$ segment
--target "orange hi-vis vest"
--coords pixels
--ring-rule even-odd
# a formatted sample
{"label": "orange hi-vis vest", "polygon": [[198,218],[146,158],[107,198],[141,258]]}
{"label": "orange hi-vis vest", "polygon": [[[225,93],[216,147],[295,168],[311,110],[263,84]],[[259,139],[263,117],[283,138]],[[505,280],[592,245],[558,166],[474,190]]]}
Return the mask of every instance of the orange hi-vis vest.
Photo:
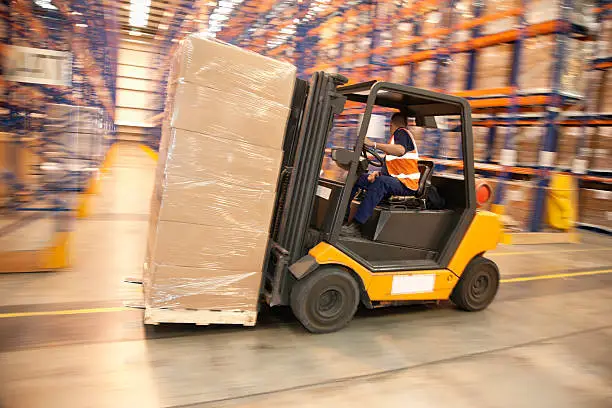
{"label": "orange hi-vis vest", "polygon": [[[398,178],[407,188],[414,191],[418,190],[420,176],[420,172],[418,166],[418,162],[419,158],[418,153],[417,146],[410,132],[404,128],[399,128],[406,131],[410,138],[415,149],[411,151],[406,151],[404,155],[398,157],[388,154],[386,156],[386,164],[388,172],[391,176]],[[390,143],[395,144],[394,136],[392,136]]]}

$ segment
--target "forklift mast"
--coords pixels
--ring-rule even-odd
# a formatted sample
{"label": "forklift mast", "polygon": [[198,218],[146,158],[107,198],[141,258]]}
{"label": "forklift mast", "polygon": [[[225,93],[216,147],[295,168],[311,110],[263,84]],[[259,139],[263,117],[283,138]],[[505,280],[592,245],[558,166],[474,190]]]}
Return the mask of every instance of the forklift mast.
{"label": "forklift mast", "polygon": [[293,97],[291,112],[287,127],[284,144],[284,155],[277,189],[276,204],[272,222],[272,230],[267,260],[264,266],[264,280],[262,284],[262,292],[270,306],[288,303],[288,289],[293,278],[287,268],[308,252],[305,242],[313,206],[328,135],[332,127],[334,116],[343,111],[346,97],[337,92],[337,87],[349,81],[341,75],[318,72],[311,77],[310,84],[297,78]]}

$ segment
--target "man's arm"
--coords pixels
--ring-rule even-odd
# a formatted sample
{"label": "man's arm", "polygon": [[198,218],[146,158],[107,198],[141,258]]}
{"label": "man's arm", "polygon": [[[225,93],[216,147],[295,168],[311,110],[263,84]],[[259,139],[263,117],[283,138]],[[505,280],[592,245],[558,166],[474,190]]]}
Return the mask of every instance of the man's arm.
{"label": "man's arm", "polygon": [[399,144],[393,144],[381,143],[373,142],[366,138],[364,143],[368,146],[374,147],[379,150],[383,151],[385,154],[389,154],[395,156],[400,156],[404,155],[406,151],[405,147]]}

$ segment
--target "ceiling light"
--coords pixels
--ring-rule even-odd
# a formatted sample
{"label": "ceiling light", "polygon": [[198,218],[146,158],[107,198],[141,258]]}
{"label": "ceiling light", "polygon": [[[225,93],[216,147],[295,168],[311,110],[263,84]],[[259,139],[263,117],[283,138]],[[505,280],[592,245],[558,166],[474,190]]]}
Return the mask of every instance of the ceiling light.
{"label": "ceiling light", "polygon": [[129,30],[129,35],[132,36],[141,36],[141,32],[132,30],[130,32]]}
{"label": "ceiling light", "polygon": [[148,22],[151,0],[130,0],[130,25],[136,27],[146,27]]}
{"label": "ceiling light", "polygon": [[34,3],[40,7],[45,9],[52,10],[57,10],[58,8],[50,2],[52,1],[50,0],[35,0]]}
{"label": "ceiling light", "polygon": [[82,13],[75,11],[71,12],[71,15],[78,15],[78,16],[82,15]]}
{"label": "ceiling light", "polygon": [[219,14],[214,14],[210,16],[210,19],[214,21],[224,21],[229,19],[229,17],[225,15]]}
{"label": "ceiling light", "polygon": [[85,28],[89,27],[88,26],[87,24],[83,23],[79,23],[75,24],[76,27]]}

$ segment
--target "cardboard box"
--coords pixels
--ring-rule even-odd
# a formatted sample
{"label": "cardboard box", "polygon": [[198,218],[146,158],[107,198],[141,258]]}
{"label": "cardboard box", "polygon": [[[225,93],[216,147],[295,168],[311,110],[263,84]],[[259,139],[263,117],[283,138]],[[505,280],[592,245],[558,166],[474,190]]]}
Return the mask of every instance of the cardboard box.
{"label": "cardboard box", "polygon": [[482,162],[486,161],[487,155],[487,144],[489,131],[489,127],[478,126],[474,126],[472,129],[473,134],[474,152],[474,160],[478,162]]}
{"label": "cardboard box", "polygon": [[268,231],[263,232],[233,228],[166,221],[158,221],[155,232],[156,237],[152,241],[151,264],[156,266],[169,265],[202,268],[222,276],[228,271],[257,271],[261,273],[268,240]]}
{"label": "cardboard box", "polygon": [[[535,24],[554,20],[562,18],[562,10],[563,5],[561,0],[530,0],[526,6],[526,19],[528,24]],[[592,12],[593,6],[593,2],[589,0],[573,0],[570,12],[570,21],[577,24],[584,25],[592,24],[595,20]]]}
{"label": "cardboard box", "polygon": [[275,192],[251,188],[234,184],[230,184],[217,180],[201,180],[179,176],[172,174],[167,174],[158,198],[161,204],[158,217],[161,221],[171,221],[249,230],[265,233],[269,232],[275,197]]}
{"label": "cardboard box", "polygon": [[510,85],[510,78],[512,62],[512,45],[508,44],[503,44],[484,48],[478,51],[479,53],[477,61],[476,82],[476,88],[481,89],[486,89],[506,87]]}
{"label": "cardboard box", "polygon": [[233,93],[237,89],[258,95],[269,101],[274,102],[286,107],[290,106],[296,74],[296,67],[286,62],[276,60],[212,39],[205,34],[190,34],[182,41],[176,54],[172,61],[169,83],[179,80],[207,87],[212,87],[223,92]]}
{"label": "cardboard box", "polygon": [[189,178],[200,181],[219,182],[249,187],[273,192],[276,188],[282,157],[282,150],[252,145],[247,143],[217,138],[205,134],[176,129],[171,131],[167,141],[170,145],[168,154],[166,159],[160,163],[161,170],[167,174]]}
{"label": "cardboard box", "polygon": [[462,153],[461,134],[460,132],[443,132],[442,139],[442,147],[440,156],[442,157],[455,159],[460,157]]}
{"label": "cardboard box", "polygon": [[[508,31],[517,27],[519,23],[518,16],[507,16],[507,17],[491,21],[484,24],[481,28],[481,33],[484,35],[488,35]],[[482,15],[486,17],[491,15],[509,11],[521,7],[521,0],[488,0],[483,3],[485,7]]]}
{"label": "cardboard box", "polygon": [[[556,60],[554,56],[556,44],[554,35],[546,35],[524,40],[523,53],[519,79],[519,85],[521,89],[547,91],[551,89],[554,69]],[[562,91],[579,95],[583,95],[586,89],[586,82],[584,78],[586,68],[585,61],[587,57],[584,42],[573,39],[569,39],[567,43],[565,60],[560,81],[560,87]]]}
{"label": "cardboard box", "polygon": [[433,84],[434,75],[436,67],[436,62],[432,60],[429,60],[420,62],[414,64],[414,86],[428,89],[432,88]]}
{"label": "cardboard box", "polygon": [[148,307],[194,309],[223,310],[244,310],[257,311],[257,304],[261,279],[261,271],[227,271],[220,275],[216,272],[212,273],[204,268],[183,267],[162,265],[153,270],[153,280],[151,286]]}
{"label": "cardboard box", "polygon": [[[475,18],[473,13],[472,0],[460,0],[455,3],[453,20],[453,24],[455,27],[459,27],[463,24],[469,22]],[[461,42],[466,41],[470,39],[471,33],[469,29],[453,29],[451,33],[451,42]]]}
{"label": "cardboard box", "polygon": [[525,231],[529,229],[529,224],[533,209],[533,200],[535,189],[533,183],[525,181],[511,181],[505,183],[504,209],[505,213],[503,219],[504,224],[508,228],[520,231]]}
{"label": "cardboard box", "polygon": [[[495,130],[495,138],[494,136],[491,158],[493,162],[499,163],[501,159],[501,153],[504,148],[505,144],[505,140],[511,128],[507,127],[497,126]],[[488,134],[487,139],[488,141]]]}
{"label": "cardboard box", "polygon": [[590,166],[592,170],[600,170],[608,171],[612,170],[612,128],[608,127],[599,127],[595,132],[591,145],[591,149],[592,158]]}
{"label": "cardboard box", "polygon": [[606,112],[604,113],[612,112],[612,75],[608,71],[602,79],[600,86],[597,104],[597,107],[600,112]]}
{"label": "cardboard box", "polygon": [[612,191],[591,189],[580,189],[579,196],[579,216],[580,222],[612,229]]}
{"label": "cardboard box", "polygon": [[612,55],[612,19],[604,19],[601,23],[599,34],[597,50],[597,58],[603,58],[608,57]]}
{"label": "cardboard box", "polygon": [[281,149],[290,109],[278,103],[239,89],[234,89],[231,93],[187,83],[179,83],[175,89],[170,114],[170,125],[175,128],[207,134],[220,138],[246,142],[255,145]]}
{"label": "cardboard box", "polygon": [[446,88],[450,92],[456,92],[464,90],[466,88],[468,68],[469,62],[469,53],[458,53],[452,55],[450,68],[451,74],[449,78],[447,78],[448,83]]}
{"label": "cardboard box", "polygon": [[542,143],[545,128],[541,126],[531,126],[527,127],[519,127],[516,135],[515,144],[515,149],[517,152],[517,164],[523,166],[535,166],[538,164],[540,147]]}
{"label": "cardboard box", "polygon": [[576,156],[576,150],[578,141],[581,136],[582,131],[582,127],[560,127],[560,138],[558,142],[557,166],[563,168],[567,168],[571,169],[573,165],[573,162]]}

